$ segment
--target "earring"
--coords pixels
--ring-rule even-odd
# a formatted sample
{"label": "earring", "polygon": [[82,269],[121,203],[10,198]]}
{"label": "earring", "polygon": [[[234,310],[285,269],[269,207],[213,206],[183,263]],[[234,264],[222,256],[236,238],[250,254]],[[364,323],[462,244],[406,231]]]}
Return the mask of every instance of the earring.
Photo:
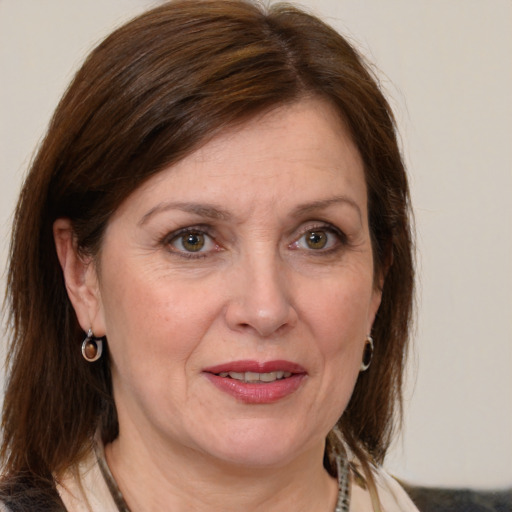
{"label": "earring", "polygon": [[101,338],[95,337],[91,329],[89,329],[86,337],[83,342],[81,347],[82,355],[86,361],[91,362],[97,361],[101,357],[103,349],[103,342]]}
{"label": "earring", "polygon": [[360,370],[362,372],[366,371],[369,367],[373,358],[374,344],[372,337],[369,334],[366,339]]}

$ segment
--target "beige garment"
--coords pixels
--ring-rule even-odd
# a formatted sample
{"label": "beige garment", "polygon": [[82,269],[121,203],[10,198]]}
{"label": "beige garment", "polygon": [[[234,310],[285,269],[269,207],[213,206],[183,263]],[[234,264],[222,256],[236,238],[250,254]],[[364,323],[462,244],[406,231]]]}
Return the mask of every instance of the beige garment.
{"label": "beige garment", "polygon": [[89,457],[80,463],[76,471],[68,471],[59,481],[56,486],[58,492],[68,512],[118,512],[115,502],[100,469],[95,453],[92,450]]}
{"label": "beige garment", "polygon": [[[405,491],[396,480],[382,469],[377,469],[373,472],[381,505],[381,512],[420,512]],[[354,484],[351,484],[351,493],[350,512],[372,512],[373,509],[369,492]]]}
{"label": "beige garment", "polygon": [[[68,512],[119,512],[97,462],[96,456],[93,451],[88,458],[79,465],[77,473],[69,471],[59,482],[57,489]],[[374,474],[382,507],[381,512],[419,512],[399,483],[381,469],[375,469]],[[372,512],[371,498],[368,492],[354,483],[351,486],[351,499],[350,512]]]}

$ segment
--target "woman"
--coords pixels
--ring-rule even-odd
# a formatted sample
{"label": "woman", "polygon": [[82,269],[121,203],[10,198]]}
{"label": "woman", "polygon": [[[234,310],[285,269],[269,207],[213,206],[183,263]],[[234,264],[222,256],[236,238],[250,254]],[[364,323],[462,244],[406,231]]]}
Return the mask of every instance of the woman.
{"label": "woman", "polygon": [[8,510],[173,510],[323,511],[416,510],[403,490],[379,468],[388,447],[400,401],[413,283],[407,183],[390,108],[358,55],[342,37],[317,19],[287,5],[264,8],[247,0],[186,0],[163,4],[117,30],[91,53],[61,101],[22,190],[12,238],[9,281],[12,328],[9,377],[3,412],[4,507]]}

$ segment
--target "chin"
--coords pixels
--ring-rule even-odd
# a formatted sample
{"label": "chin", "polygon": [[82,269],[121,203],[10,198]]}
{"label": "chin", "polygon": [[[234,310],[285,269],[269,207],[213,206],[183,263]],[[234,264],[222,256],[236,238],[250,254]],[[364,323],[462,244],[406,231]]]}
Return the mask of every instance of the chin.
{"label": "chin", "polygon": [[289,451],[270,446],[266,447],[259,446],[258,448],[243,446],[245,447],[236,447],[226,452],[215,454],[217,459],[239,468],[258,469],[279,468],[287,465],[297,456],[297,452],[293,450]]}
{"label": "chin", "polygon": [[[218,459],[237,466],[244,466],[248,468],[258,468],[279,467],[287,465],[304,451],[313,446],[315,442],[305,436],[303,432],[298,432],[296,428],[291,429],[279,428],[266,429],[261,425],[254,425],[254,420],[251,426],[244,429],[240,428],[233,431],[220,433],[219,438],[209,450],[210,455]],[[324,438],[316,440],[317,445],[323,450]]]}

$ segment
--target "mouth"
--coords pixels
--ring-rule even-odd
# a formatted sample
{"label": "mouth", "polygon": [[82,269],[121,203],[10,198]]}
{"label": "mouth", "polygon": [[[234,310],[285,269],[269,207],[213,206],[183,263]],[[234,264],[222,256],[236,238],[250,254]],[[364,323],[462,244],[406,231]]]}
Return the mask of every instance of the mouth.
{"label": "mouth", "polygon": [[287,397],[299,389],[308,373],[301,365],[287,361],[271,361],[267,362],[247,361],[235,361],[204,369],[204,374],[216,388],[242,402],[254,404],[272,403]]}
{"label": "mouth", "polygon": [[281,371],[261,373],[247,371],[247,372],[232,372],[221,372],[217,374],[220,377],[235,379],[236,380],[247,383],[267,383],[272,382],[286,378],[289,378],[293,373],[286,371]]}

